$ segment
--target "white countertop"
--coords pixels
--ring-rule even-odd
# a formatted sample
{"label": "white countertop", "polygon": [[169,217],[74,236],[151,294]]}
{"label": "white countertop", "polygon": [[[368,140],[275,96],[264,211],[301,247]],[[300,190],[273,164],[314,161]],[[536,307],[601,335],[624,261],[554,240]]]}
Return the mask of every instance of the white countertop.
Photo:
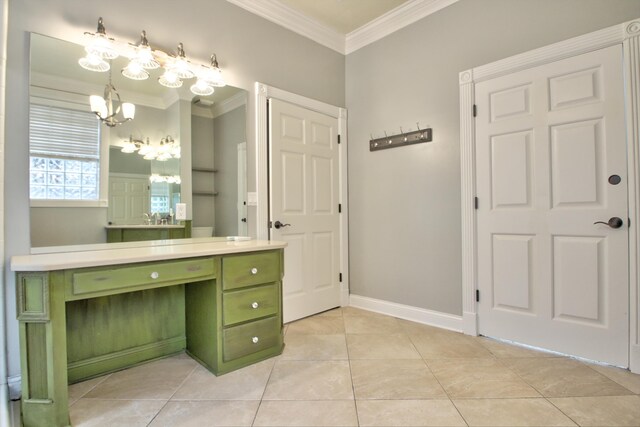
{"label": "white countertop", "polygon": [[106,225],[105,228],[108,229],[121,229],[125,228],[130,229],[156,229],[160,228],[165,229],[165,228],[169,229],[184,228],[184,225],[164,224],[154,224],[156,225],[148,224],[133,224],[127,225],[125,224],[121,225],[114,224],[110,225]]}
{"label": "white countertop", "polygon": [[29,255],[13,256],[11,260],[11,271],[47,271],[142,262],[217,255],[276,249],[287,247],[287,242],[258,240],[240,241],[229,241],[225,238],[194,238],[192,239],[181,239],[85,245],[40,248],[40,252]]}

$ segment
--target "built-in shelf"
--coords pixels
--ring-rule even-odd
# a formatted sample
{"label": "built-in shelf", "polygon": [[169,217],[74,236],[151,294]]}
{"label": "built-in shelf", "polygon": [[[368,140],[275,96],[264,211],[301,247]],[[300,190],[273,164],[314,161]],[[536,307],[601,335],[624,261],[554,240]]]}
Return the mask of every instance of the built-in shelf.
{"label": "built-in shelf", "polygon": [[216,173],[218,169],[208,168],[192,167],[192,171],[195,172],[201,172]]}
{"label": "built-in shelf", "polygon": [[197,196],[212,196],[214,197],[218,195],[218,192],[200,191],[194,191],[193,190],[192,195]]}

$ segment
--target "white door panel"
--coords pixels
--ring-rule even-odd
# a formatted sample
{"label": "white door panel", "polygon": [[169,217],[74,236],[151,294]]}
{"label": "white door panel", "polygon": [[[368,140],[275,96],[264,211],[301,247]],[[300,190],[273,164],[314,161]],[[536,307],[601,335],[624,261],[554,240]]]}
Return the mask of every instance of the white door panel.
{"label": "white door panel", "polygon": [[[621,46],[615,46],[476,84],[477,119],[476,130],[477,193],[480,201],[478,213],[478,286],[481,297],[478,307],[480,333],[623,366],[628,365],[628,253],[626,155]],[[615,229],[594,221],[608,221],[612,216],[624,219],[623,227]],[[608,177],[615,174],[622,178],[618,185],[609,184]]]}
{"label": "white door panel", "polygon": [[149,181],[147,177],[122,176],[109,175],[109,197],[108,216],[109,220],[115,224],[144,224],[144,213],[149,213]]}
{"label": "white door panel", "polygon": [[270,109],[270,220],[290,225],[279,229],[271,228],[271,239],[285,241],[289,244],[285,250],[285,274],[283,287],[284,321],[287,322],[311,315],[340,305],[339,261],[340,251],[338,199],[339,178],[338,173],[339,154],[337,144],[338,119],[278,100],[271,100]]}

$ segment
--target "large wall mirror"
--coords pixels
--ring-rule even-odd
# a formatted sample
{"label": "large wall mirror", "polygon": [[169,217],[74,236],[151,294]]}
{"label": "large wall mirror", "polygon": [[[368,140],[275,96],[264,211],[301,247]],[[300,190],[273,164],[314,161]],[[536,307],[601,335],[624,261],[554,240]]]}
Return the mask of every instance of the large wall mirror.
{"label": "large wall mirror", "polygon": [[[194,96],[189,89],[189,80],[181,88],[168,88],[158,83],[159,70],[152,70],[147,80],[132,80],[123,76],[121,71],[126,65],[126,57],[111,60],[109,72],[93,72],[82,68],[77,62],[84,54],[83,46],[38,34],[31,34],[30,91],[30,163],[31,239],[32,247],[38,247],[107,242],[106,226],[137,226],[157,223],[170,225],[175,222],[176,202],[190,202],[193,237],[247,235],[246,192],[246,115],[247,91],[229,86],[219,88],[210,96]],[[109,80],[122,101],[136,105],[134,119],[112,127],[100,122],[91,111],[89,95],[102,95]],[[90,147],[83,141],[85,137],[98,139],[97,147]],[[142,155],[155,149],[155,155]],[[192,153],[186,160],[181,153]],[[187,197],[184,187],[192,189]]]}

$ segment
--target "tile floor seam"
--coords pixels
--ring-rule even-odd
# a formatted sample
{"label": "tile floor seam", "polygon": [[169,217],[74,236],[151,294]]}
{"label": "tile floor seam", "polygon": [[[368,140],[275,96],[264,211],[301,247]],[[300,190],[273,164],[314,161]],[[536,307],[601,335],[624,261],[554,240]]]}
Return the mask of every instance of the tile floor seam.
{"label": "tile floor seam", "polygon": [[633,395],[638,395],[632,390],[631,390],[624,385],[614,379],[607,376],[595,369],[589,364],[580,360],[577,360],[584,366],[585,366],[600,376],[608,380],[613,382],[626,390]]}
{"label": "tile floor seam", "polygon": [[175,395],[180,388],[185,384],[188,379],[198,367],[196,364],[192,369],[185,377],[182,381],[176,388],[171,395],[166,401],[164,405],[160,408],[147,424],[147,427],[150,426],[160,413],[167,405]]}
{"label": "tile floor seam", "polygon": [[580,423],[572,418],[569,414],[565,413],[562,409],[553,403],[549,398],[545,397],[543,398],[564,415],[573,422],[574,422],[575,425],[579,427],[582,427]]}
{"label": "tile floor seam", "polygon": [[[282,356],[282,352],[279,356],[276,356],[276,359],[271,367],[268,378],[265,383],[263,391],[260,397],[259,402],[254,415],[251,425],[252,427],[254,426],[264,398],[265,393],[271,379],[274,370],[276,365]],[[283,342],[284,345],[283,350],[284,353],[284,347],[286,347],[286,342]]]}
{"label": "tile floor seam", "polygon": [[106,375],[98,382],[76,399],[72,404],[69,405],[68,404],[69,408],[74,405],[79,401],[84,398],[89,393],[113,374],[110,373]]}
{"label": "tile floor seam", "polygon": [[[533,384],[528,381],[522,376],[514,369],[502,362],[501,364],[508,370],[518,377],[519,378],[526,384],[536,391],[540,396],[546,399],[547,397],[544,393]],[[513,358],[506,358],[502,360],[515,359]]]}
{"label": "tile floor seam", "polygon": [[344,313],[341,308],[343,323],[345,344],[347,353],[347,360],[349,364],[349,372],[351,381],[353,400],[355,411],[357,426],[360,427],[360,417],[358,412],[358,408],[357,399],[353,377],[353,372],[352,368],[351,363],[352,362],[347,339],[346,324],[345,325]]}
{"label": "tile floor seam", "polygon": [[[426,359],[419,353],[423,362],[426,366],[430,373],[431,373],[442,389],[447,397],[450,403],[452,404],[456,411],[460,416],[463,421],[468,427],[469,423],[463,415],[451,397],[449,393],[435,374]],[[413,342],[410,335],[409,337],[409,338],[413,345]]]}

